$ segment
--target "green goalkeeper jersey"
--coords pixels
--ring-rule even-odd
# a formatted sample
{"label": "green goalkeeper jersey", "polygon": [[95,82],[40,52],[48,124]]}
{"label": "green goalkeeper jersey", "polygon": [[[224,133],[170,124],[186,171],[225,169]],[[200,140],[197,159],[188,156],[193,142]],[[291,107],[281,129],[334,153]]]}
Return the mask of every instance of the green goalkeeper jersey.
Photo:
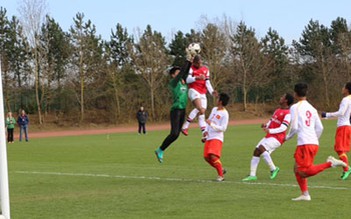
{"label": "green goalkeeper jersey", "polygon": [[171,109],[171,110],[178,109],[185,109],[187,105],[188,97],[188,88],[187,84],[182,84],[181,79],[180,77],[176,77],[171,80],[169,84],[169,88],[171,89],[173,99],[173,103]]}

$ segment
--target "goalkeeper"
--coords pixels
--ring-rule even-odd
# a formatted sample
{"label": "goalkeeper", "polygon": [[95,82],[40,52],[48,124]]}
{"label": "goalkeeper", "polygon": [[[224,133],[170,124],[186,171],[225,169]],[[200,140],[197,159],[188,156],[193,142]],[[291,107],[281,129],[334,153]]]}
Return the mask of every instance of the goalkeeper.
{"label": "goalkeeper", "polygon": [[[186,62],[182,68],[176,66],[171,68],[169,71],[170,76],[172,78],[169,83],[169,87],[172,93],[173,100],[173,104],[170,111],[170,117],[171,129],[169,135],[165,138],[160,147],[155,150],[156,157],[161,164],[163,161],[163,156],[164,152],[179,136],[181,129],[182,125],[185,120],[185,112],[187,104],[188,98],[188,86],[185,81],[192,63],[193,56],[187,49],[187,58]],[[204,77],[197,77],[197,80],[204,80]]]}

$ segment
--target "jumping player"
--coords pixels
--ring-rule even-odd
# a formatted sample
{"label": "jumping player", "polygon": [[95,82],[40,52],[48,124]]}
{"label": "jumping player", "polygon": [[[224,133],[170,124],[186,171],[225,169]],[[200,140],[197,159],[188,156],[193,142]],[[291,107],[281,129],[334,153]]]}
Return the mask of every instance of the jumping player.
{"label": "jumping player", "polygon": [[187,55],[188,59],[183,67],[183,68],[178,67],[174,67],[170,69],[169,73],[172,78],[169,83],[169,87],[172,93],[173,99],[173,104],[170,111],[170,119],[171,127],[170,134],[165,138],[160,147],[155,150],[155,153],[158,160],[161,164],[163,161],[163,154],[166,149],[178,138],[181,130],[182,125],[185,120],[185,111],[188,99],[187,91],[188,93],[188,87],[185,81],[191,65],[191,60],[193,59],[192,55],[188,53]]}
{"label": "jumping player", "polygon": [[262,129],[266,132],[266,136],[258,143],[253,153],[251,161],[250,171],[250,175],[241,180],[244,181],[257,181],[256,171],[260,161],[260,157],[264,158],[263,159],[269,167],[271,172],[270,179],[274,179],[277,175],[280,169],[274,163],[272,159],[270,154],[275,150],[282,145],[285,139],[286,135],[286,131],[290,123],[291,119],[289,107],[294,102],[294,98],[291,94],[287,93],[280,98],[279,103],[280,107],[274,113],[272,117],[267,124],[262,124]]}
{"label": "jumping player", "polygon": [[207,107],[207,100],[206,95],[207,91],[215,97],[219,94],[213,88],[210,82],[210,73],[208,68],[202,64],[202,59],[200,55],[196,55],[193,60],[193,64],[190,69],[188,76],[186,80],[189,86],[189,90],[188,94],[189,98],[195,107],[188,116],[186,121],[183,125],[182,129],[182,133],[187,136],[188,134],[188,128],[190,124],[198,114],[198,123],[200,128],[203,133],[206,127],[205,116],[205,111]]}
{"label": "jumping player", "polygon": [[347,166],[342,160],[338,160],[331,156],[328,157],[326,162],[321,164],[315,165],[313,163],[319,148],[319,139],[323,131],[323,126],[316,109],[308,102],[306,97],[307,91],[307,84],[303,83],[297,83],[294,88],[294,95],[298,102],[291,106],[290,110],[292,119],[289,133],[286,137],[286,141],[290,139],[297,133],[297,145],[294,156],[295,160],[294,170],[296,179],[299,185],[302,194],[298,197],[291,200],[296,201],[310,201],[311,197],[308,190],[307,177],[313,176],[331,167],[341,166],[345,167]]}
{"label": "jumping player", "polygon": [[348,158],[347,154],[350,150],[350,146],[351,126],[350,122],[351,106],[351,82],[347,82],[342,89],[342,94],[344,97],[341,102],[338,111],[334,112],[322,112],[322,118],[326,118],[337,117],[338,119],[337,124],[337,128],[335,138],[334,150],[338,155],[340,160],[341,160],[347,164],[347,166],[343,168],[343,172],[341,176],[341,180],[346,180],[349,176],[351,172],[351,168],[349,166]]}
{"label": "jumping player", "polygon": [[217,105],[218,106],[213,108],[209,117],[206,121],[207,125],[205,132],[203,134],[206,139],[204,150],[204,159],[213,167],[217,170],[218,176],[216,180],[220,182],[224,180],[224,175],[225,171],[222,166],[221,160],[220,160],[224,138],[224,133],[227,128],[229,119],[229,115],[225,107],[228,103],[229,99],[228,95],[224,93],[220,93]]}

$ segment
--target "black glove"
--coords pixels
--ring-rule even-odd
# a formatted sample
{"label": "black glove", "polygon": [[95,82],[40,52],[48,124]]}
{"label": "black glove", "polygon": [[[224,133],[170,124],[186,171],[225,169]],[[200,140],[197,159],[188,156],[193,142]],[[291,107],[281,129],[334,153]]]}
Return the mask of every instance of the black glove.
{"label": "black glove", "polygon": [[326,112],[322,112],[321,115],[322,118],[326,118]]}

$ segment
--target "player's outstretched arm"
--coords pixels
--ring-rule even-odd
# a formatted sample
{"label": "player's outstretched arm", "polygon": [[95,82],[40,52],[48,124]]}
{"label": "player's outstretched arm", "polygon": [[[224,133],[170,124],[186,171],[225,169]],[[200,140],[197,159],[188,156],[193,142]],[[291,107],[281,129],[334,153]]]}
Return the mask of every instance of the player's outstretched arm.
{"label": "player's outstretched arm", "polygon": [[348,101],[347,103],[346,99],[343,99],[341,103],[340,102],[339,110],[335,112],[323,112],[321,113],[321,117],[324,118],[339,117],[344,116],[347,111],[348,105]]}
{"label": "player's outstretched arm", "polygon": [[180,74],[179,74],[181,78],[185,81],[186,81],[186,79],[190,70],[190,68],[192,64],[190,61],[186,60],[184,65],[182,66]]}

